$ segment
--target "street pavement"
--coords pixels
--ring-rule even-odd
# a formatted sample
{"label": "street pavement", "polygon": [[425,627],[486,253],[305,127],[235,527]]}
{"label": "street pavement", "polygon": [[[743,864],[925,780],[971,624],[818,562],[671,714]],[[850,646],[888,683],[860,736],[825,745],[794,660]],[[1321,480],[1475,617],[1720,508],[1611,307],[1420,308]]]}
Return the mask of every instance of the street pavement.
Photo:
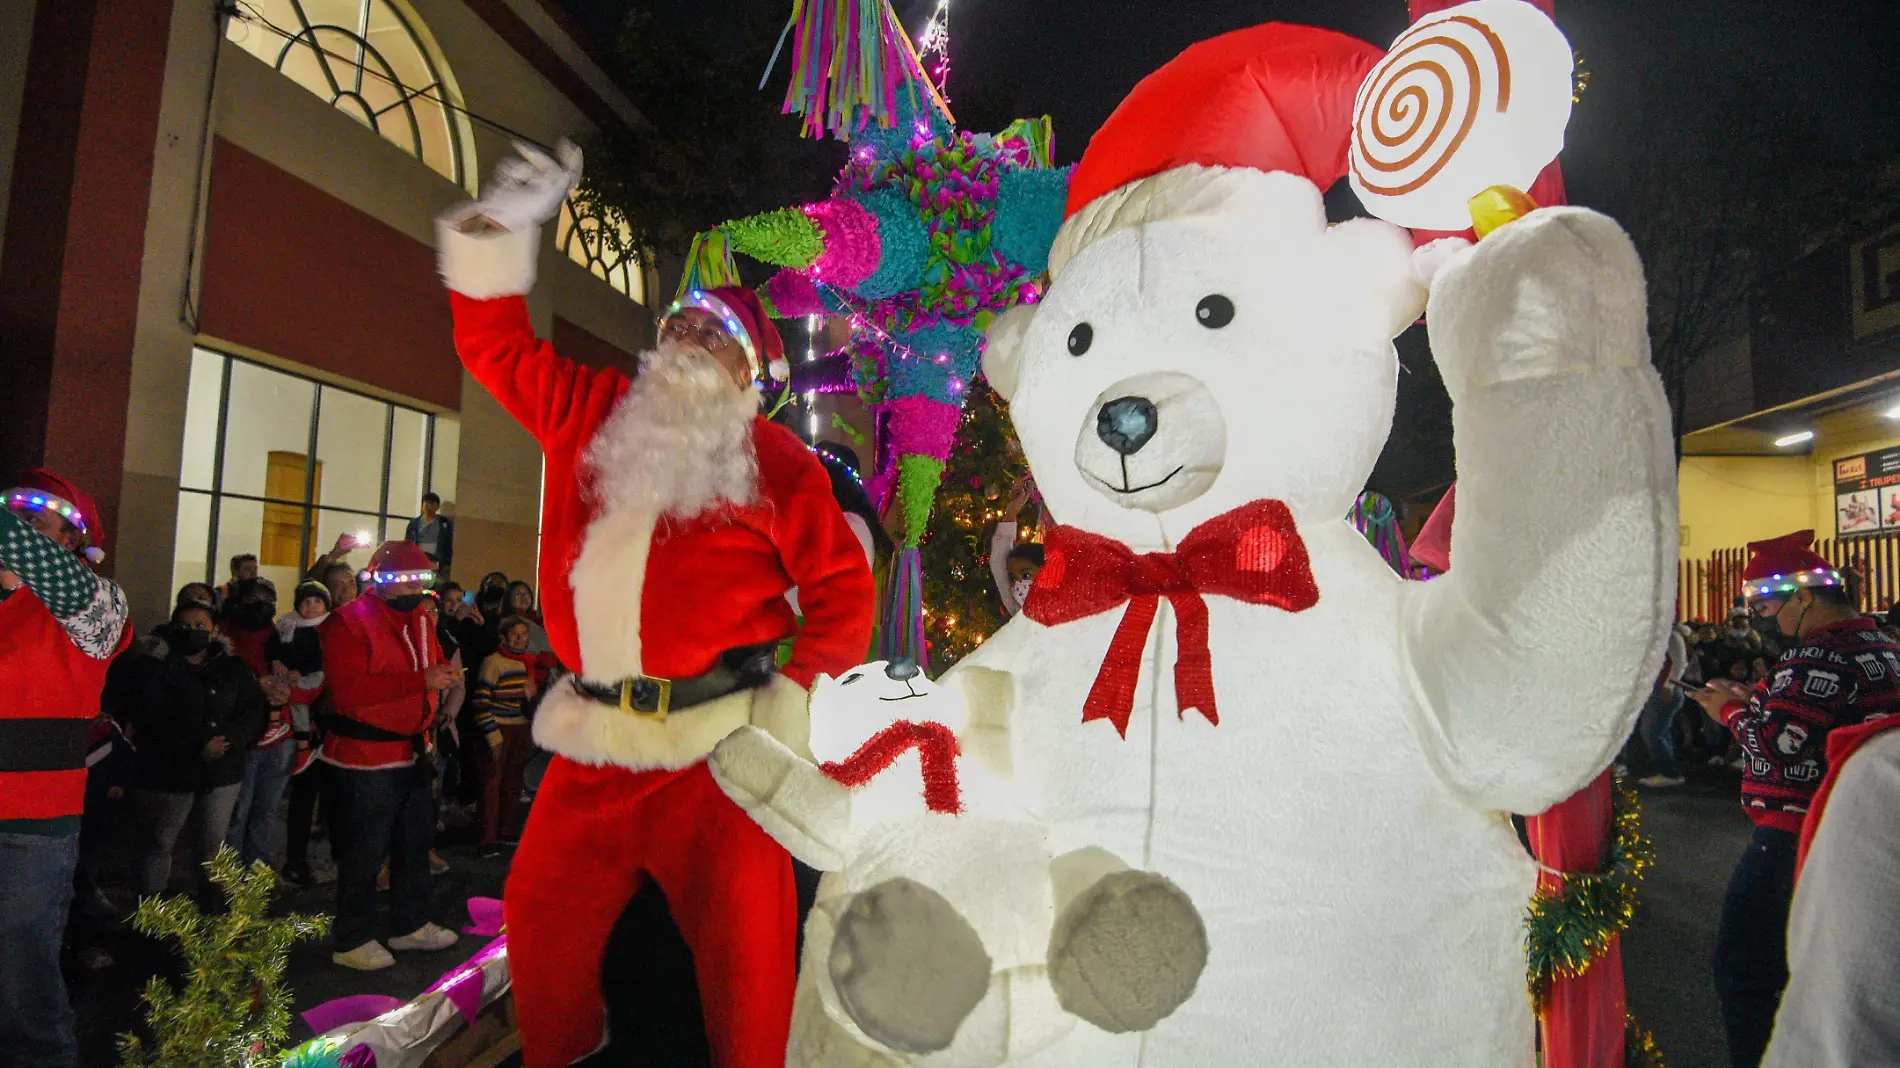
{"label": "street pavement", "polygon": [[[1642,790],[1644,828],[1655,844],[1656,862],[1644,884],[1641,907],[1623,943],[1629,1010],[1654,1034],[1671,1068],[1724,1068],[1728,1065],[1709,966],[1722,898],[1730,872],[1750,833],[1750,824],[1737,803],[1738,775],[1726,769],[1692,769],[1689,786],[1673,790]],[[116,1037],[136,1021],[138,990],[148,976],[175,969],[164,947],[121,928],[104,930],[95,942],[115,958],[114,966],[89,972],[69,962],[68,977],[79,1017],[84,1068],[108,1068],[116,1063]],[[395,967],[376,973],[358,973],[332,964],[328,943],[308,943],[292,951],[288,974],[296,1014],[330,999],[355,994],[382,994],[412,998],[486,942],[465,936],[454,948],[440,953],[400,953]],[[434,880],[431,915],[434,922],[458,930],[468,922],[465,901],[472,896],[500,896],[509,857],[477,858],[471,828],[450,828],[440,851],[452,869]],[[328,913],[334,886],[286,890],[277,908],[283,911]],[[320,869],[328,863],[326,843],[313,843],[313,860]],[[311,1037],[299,1018],[293,1025],[292,1041]],[[127,892],[114,889],[114,899],[129,903]]]}

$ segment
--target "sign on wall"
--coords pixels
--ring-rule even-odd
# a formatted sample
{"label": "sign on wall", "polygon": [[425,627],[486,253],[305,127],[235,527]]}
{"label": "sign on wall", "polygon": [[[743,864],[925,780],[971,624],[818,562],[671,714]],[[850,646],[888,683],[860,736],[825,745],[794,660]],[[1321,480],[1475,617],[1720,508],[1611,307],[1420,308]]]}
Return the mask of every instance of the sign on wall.
{"label": "sign on wall", "polygon": [[1851,332],[1854,341],[1866,340],[1891,331],[1900,330],[1900,220],[1885,229],[1849,247],[1849,265]]}
{"label": "sign on wall", "polygon": [[1837,459],[1834,464],[1836,536],[1855,536],[1900,529],[1900,446],[1871,453]]}

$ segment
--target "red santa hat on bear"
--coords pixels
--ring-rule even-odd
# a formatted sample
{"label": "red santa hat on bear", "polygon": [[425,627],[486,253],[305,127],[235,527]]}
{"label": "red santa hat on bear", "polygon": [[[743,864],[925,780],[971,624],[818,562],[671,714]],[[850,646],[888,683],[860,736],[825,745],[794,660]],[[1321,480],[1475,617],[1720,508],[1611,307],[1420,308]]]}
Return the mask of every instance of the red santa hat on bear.
{"label": "red santa hat on bear", "polygon": [[83,557],[94,564],[102,563],[106,555],[103,546],[104,532],[94,500],[75,483],[49,470],[42,468],[31,472],[16,485],[5,491],[3,503],[6,508],[46,512],[59,515],[80,534]]}
{"label": "red santa hat on bear", "polygon": [[1324,191],[1346,174],[1355,95],[1384,52],[1378,47],[1332,30],[1270,22],[1197,43],[1141,81],[1095,134],[1071,180],[1065,220],[1049,257],[1053,276],[1082,248],[1119,230],[1206,210],[1206,180],[1215,169],[1242,168],[1300,175]]}

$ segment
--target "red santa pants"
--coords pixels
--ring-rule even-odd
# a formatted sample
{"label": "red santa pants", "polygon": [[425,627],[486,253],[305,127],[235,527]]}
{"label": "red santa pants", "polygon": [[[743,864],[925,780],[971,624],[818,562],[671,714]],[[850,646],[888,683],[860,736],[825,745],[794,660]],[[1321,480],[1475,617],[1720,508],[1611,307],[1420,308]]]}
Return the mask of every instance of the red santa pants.
{"label": "red santa pants", "polygon": [[556,755],[538,793],[504,891],[510,962],[527,1068],[561,1068],[599,1047],[606,1017],[600,978],[603,952],[613,926],[646,877],[656,880],[693,955],[713,1063],[718,1068],[783,1068],[795,979],[796,897],[789,855],[721,792],[703,761],[681,771],[634,771],[580,764]]}

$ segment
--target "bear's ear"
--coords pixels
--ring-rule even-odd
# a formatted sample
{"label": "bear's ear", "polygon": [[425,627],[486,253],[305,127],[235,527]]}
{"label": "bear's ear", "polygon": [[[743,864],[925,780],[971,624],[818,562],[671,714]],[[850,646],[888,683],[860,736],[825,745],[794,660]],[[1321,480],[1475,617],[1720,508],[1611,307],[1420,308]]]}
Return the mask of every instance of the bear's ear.
{"label": "bear's ear", "polygon": [[1006,402],[1011,398],[1018,382],[1022,344],[1036,312],[1035,305],[1018,305],[995,319],[988,330],[986,347],[982,360],[982,369],[992,389]]}

